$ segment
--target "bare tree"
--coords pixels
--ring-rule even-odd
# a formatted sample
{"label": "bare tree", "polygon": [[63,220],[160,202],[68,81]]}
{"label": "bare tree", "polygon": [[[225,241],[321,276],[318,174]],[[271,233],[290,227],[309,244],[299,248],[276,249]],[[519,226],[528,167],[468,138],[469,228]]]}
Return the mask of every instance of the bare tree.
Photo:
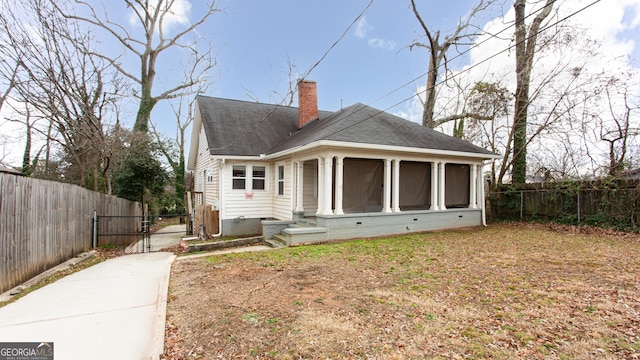
{"label": "bare tree", "polygon": [[600,139],[608,144],[608,156],[609,160],[608,167],[608,174],[613,177],[619,176],[625,169],[627,159],[627,155],[630,145],[631,140],[640,133],[639,125],[632,122],[632,114],[638,110],[640,106],[632,101],[626,87],[620,90],[620,96],[623,103],[620,107],[622,111],[618,110],[609,87],[605,90],[608,104],[609,116],[610,121],[606,121],[599,114],[597,117],[598,126],[600,131]]}
{"label": "bare tree", "polygon": [[0,111],[1,111],[5,102],[8,98],[15,85],[20,67],[19,62],[11,61],[11,57],[7,55],[7,44],[2,44],[0,47],[0,66],[0,78],[6,81],[3,92],[0,93]]}
{"label": "bare tree", "polygon": [[[25,104],[23,108],[15,108],[16,112],[23,115],[28,133],[27,147],[31,147],[30,130],[39,131],[48,141],[56,143],[62,150],[61,156],[69,163],[66,179],[82,186],[98,190],[102,181],[105,190],[109,191],[109,148],[106,143],[104,118],[108,112],[114,110],[122,85],[115,72],[110,73],[110,64],[92,55],[91,44],[96,43],[91,34],[81,30],[75,22],[69,22],[58,14],[46,0],[29,0],[14,4],[24,14],[31,14],[31,23],[10,21],[18,15],[3,13],[0,23],[5,34],[16,46],[12,48],[24,75],[16,82],[15,91],[19,101]],[[32,120],[42,119],[51,125],[42,129],[34,128]],[[22,164],[28,163],[26,157]],[[25,158],[29,149],[25,149]]]}
{"label": "bare tree", "polygon": [[[286,106],[292,106],[298,98],[296,97],[297,91],[297,86],[300,74],[295,63],[291,58],[287,56],[286,64],[286,68],[281,71],[287,76],[287,89],[283,95],[279,89],[282,82],[281,80],[274,86],[274,90],[271,91],[270,99],[271,103]],[[245,95],[255,102],[260,103],[260,99],[258,95],[247,87],[243,86],[245,93]]]}
{"label": "bare tree", "polygon": [[449,35],[445,35],[441,42],[440,36],[441,36],[440,30],[434,31],[428,27],[417,8],[415,0],[411,0],[412,9],[423,31],[427,41],[425,42],[416,41],[408,47],[410,48],[419,47],[427,49],[429,53],[429,58],[424,107],[423,112],[422,124],[427,127],[434,128],[444,123],[455,120],[472,116],[479,119],[484,118],[477,114],[470,114],[468,113],[452,115],[441,119],[434,119],[434,110],[436,103],[436,86],[440,69],[444,61],[445,69],[447,65],[447,53],[451,47],[470,45],[473,38],[480,34],[469,31],[474,28],[471,24],[473,18],[493,4],[495,0],[480,0],[472,9],[466,17],[460,19],[457,28]]}
{"label": "bare tree", "polygon": [[515,9],[516,63],[516,79],[517,83],[515,97],[514,127],[513,136],[513,156],[512,179],[513,183],[524,183],[526,179],[527,129],[527,117],[529,102],[529,90],[534,57],[536,53],[536,44],[538,37],[538,33],[543,22],[551,13],[555,0],[546,0],[544,7],[535,17],[528,28],[525,22],[526,16],[525,12],[526,8],[526,0],[516,0],[514,5]]}
{"label": "bare tree", "polygon": [[[176,132],[174,140],[165,140],[157,129],[153,122],[150,120],[151,129],[156,138],[160,151],[164,156],[173,171],[175,179],[175,201],[177,206],[182,208],[184,205],[183,201],[185,192],[185,151],[186,139],[185,135],[187,127],[189,127],[193,121],[195,108],[195,96],[183,96],[178,99],[177,104],[173,102],[170,103],[173,113],[176,119]],[[189,89],[191,93],[197,94],[205,92],[210,84],[206,82],[200,82],[193,85],[193,89]],[[194,75],[186,71],[184,78],[187,79]],[[187,71],[194,71],[194,68],[186,67]]]}
{"label": "bare tree", "polygon": [[[145,132],[149,130],[149,122],[152,110],[158,101],[176,98],[190,94],[189,90],[196,84],[202,81],[206,74],[215,64],[209,46],[204,50],[198,49],[197,40],[187,40],[188,35],[197,35],[195,30],[217,11],[212,0],[206,5],[206,9],[193,23],[173,33],[169,27],[169,19],[175,15],[174,10],[178,0],[123,0],[128,10],[132,12],[138,26],[142,27],[142,34],[138,36],[124,25],[113,21],[104,6],[100,14],[98,7],[88,1],[75,0],[74,3],[83,7],[89,14],[88,16],[77,15],[57,6],[58,10],[67,18],[81,21],[103,31],[122,45],[123,49],[137,59],[139,72],[131,71],[121,61],[121,57],[97,52],[93,53],[107,61],[119,71],[122,75],[136,83],[140,88],[133,94],[139,99],[139,103],[134,130]],[[157,64],[161,55],[167,53],[169,49],[177,49],[190,50],[193,68],[192,77],[161,91],[159,94],[154,94],[154,85],[157,75]]]}

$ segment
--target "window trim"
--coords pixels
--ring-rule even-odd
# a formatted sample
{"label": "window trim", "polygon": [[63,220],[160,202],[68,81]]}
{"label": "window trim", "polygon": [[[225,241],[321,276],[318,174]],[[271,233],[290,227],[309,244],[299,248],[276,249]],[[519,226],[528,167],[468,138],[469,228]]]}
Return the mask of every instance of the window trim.
{"label": "window trim", "polygon": [[284,196],[285,190],[285,169],[286,169],[284,164],[278,164],[276,167],[276,194],[279,196]]}
{"label": "window trim", "polygon": [[[268,178],[270,171],[270,165],[254,164],[256,165],[248,164],[244,164],[235,164],[231,165],[231,191],[264,191],[266,192],[269,188],[269,183]],[[244,167],[244,176],[234,176],[234,170],[238,167]],[[234,187],[234,180],[244,180],[244,188],[238,188]],[[263,188],[255,188],[253,182],[257,180],[263,182]],[[254,170],[261,170],[264,172],[264,176],[254,176]]]}
{"label": "window trim", "polygon": [[[267,188],[266,184],[267,174],[267,166],[261,165],[252,165],[251,168],[251,190],[253,191],[257,190],[261,191],[265,191]],[[255,174],[255,169],[258,168],[262,168],[263,173],[263,177],[256,177]],[[256,188],[254,185],[256,180],[262,180],[263,184],[262,183],[262,188]]]}
{"label": "window trim", "polygon": [[[247,165],[244,165],[238,164],[236,165],[232,165],[231,172],[232,170],[232,180],[231,182],[232,186],[232,190],[239,190],[243,191],[247,190]],[[235,176],[235,168],[237,167],[243,167],[244,169],[244,176]],[[244,187],[240,188],[236,188],[235,185],[235,181],[237,180],[243,180],[244,182]]]}

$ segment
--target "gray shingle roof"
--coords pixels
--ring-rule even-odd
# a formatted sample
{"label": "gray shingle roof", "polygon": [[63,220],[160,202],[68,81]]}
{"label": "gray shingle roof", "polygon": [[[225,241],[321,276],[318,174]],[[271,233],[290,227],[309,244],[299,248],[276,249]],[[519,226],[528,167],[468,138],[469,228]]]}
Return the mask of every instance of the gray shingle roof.
{"label": "gray shingle roof", "polygon": [[493,153],[463,140],[449,136],[434,130],[377,109],[358,103],[335,113],[328,117],[311,123],[285,140],[277,146],[271,149],[271,153],[285,150],[291,148],[308,144],[315,141],[326,140],[394,146],[410,147],[426,149],[443,150],[476,153],[492,155]]}
{"label": "gray shingle roof", "polygon": [[[293,107],[281,106],[251,102],[202,96],[198,96],[197,101],[207,137],[208,146],[212,155],[223,155],[252,156],[269,153],[269,150],[286,138],[293,132],[298,131],[298,109]],[[331,112],[320,112],[319,117],[327,117]]]}
{"label": "gray shingle roof", "polygon": [[463,140],[454,138],[418,124],[362,104],[356,104],[334,113],[323,111],[319,112],[319,119],[298,130],[298,108],[200,96],[197,100],[211,155],[221,155],[252,156],[263,154],[270,154],[305,145],[322,140],[357,143],[421,148],[426,149],[456,151],[492,155],[493,153]]}

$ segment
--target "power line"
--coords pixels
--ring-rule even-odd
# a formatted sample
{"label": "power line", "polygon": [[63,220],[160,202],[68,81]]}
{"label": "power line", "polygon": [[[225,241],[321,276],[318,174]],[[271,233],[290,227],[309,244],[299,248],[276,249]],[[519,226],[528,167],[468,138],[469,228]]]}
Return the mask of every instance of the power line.
{"label": "power line", "polygon": [[[386,108],[362,120],[356,122],[344,128],[339,128],[328,136],[333,135],[338,132],[348,129],[372,118],[414,98],[419,95],[426,92],[427,89],[425,89]],[[526,41],[532,36],[537,35],[550,28],[555,26],[564,21],[576,15],[598,3],[603,0],[595,0],[595,1],[555,22],[544,27],[534,34],[530,34],[522,41]],[[465,69],[457,73],[452,75],[449,79],[459,76],[464,73],[469,71],[478,66],[514,48],[517,44],[512,45]],[[403,88],[418,79],[428,74],[427,72],[404,85],[394,90],[386,95],[387,96]],[[443,84],[448,79],[445,79],[435,84],[435,86]],[[363,109],[365,107],[354,110],[354,114]],[[374,101],[379,101],[382,97]]]}
{"label": "power line", "polygon": [[[375,0],[370,0],[366,6],[349,25],[340,36],[324,53],[317,62],[312,65],[300,78],[299,81],[303,80],[318,66],[349,32],[353,26],[357,23],[372,5]],[[253,132],[269,118],[277,108],[281,107],[286,99],[293,95],[297,90],[296,86],[294,89],[290,89],[280,102],[274,106],[274,108],[249,130],[244,134],[225,146],[213,148],[213,150],[218,150],[230,147]]]}
{"label": "power line", "polygon": [[[452,58],[445,61],[450,62],[459,58],[465,55],[475,48],[489,41],[508,30],[515,26],[515,21],[511,24],[494,34],[491,34],[491,36],[479,42],[474,44],[464,51],[461,52]],[[393,90],[382,96],[377,98],[368,104],[373,104],[408,86],[416,81],[421,78],[427,76],[430,72],[426,72],[411,80],[405,83],[399,87]],[[549,5],[545,5],[545,6],[537,10],[532,12],[524,18],[525,20],[532,16],[533,16],[545,9]],[[446,66],[446,62],[445,64],[438,64],[438,70],[442,67]]]}
{"label": "power line", "polygon": [[[328,54],[344,37],[349,31],[359,20],[370,7],[374,0],[370,1],[361,13],[352,22],[338,39],[330,47],[317,62],[306,71],[301,79],[302,80],[307,76],[325,59]],[[288,92],[278,104],[275,104],[273,109],[261,120],[248,131],[228,145],[212,148],[216,150],[227,148],[234,145],[239,141],[247,136],[258,128],[276,109],[280,107],[287,98],[295,93],[295,88]],[[408,101],[426,92],[427,88],[402,100],[372,115],[354,123],[344,128],[339,127],[328,136],[330,136],[338,132],[348,129],[399,105]],[[457,77],[467,72],[514,48],[517,44],[508,46],[508,47],[465,69],[435,84],[435,86],[441,85],[449,79]],[[550,28],[578,14],[603,0],[595,0],[595,1],[555,22],[542,28],[535,34],[529,34],[525,41],[529,39],[532,35],[537,35]],[[488,38],[472,46],[468,49],[452,58],[454,60],[466,54],[472,50],[513,27],[515,27],[515,23],[510,25]],[[427,72],[376,99],[368,103],[367,107],[408,86],[429,73]],[[546,6],[529,14],[525,19],[530,17],[543,10]],[[355,110],[352,115],[364,109],[364,107]],[[439,67],[445,66],[441,64]]]}
{"label": "power line", "polygon": [[345,30],[342,34],[330,47],[315,64],[310,67],[301,77],[300,80],[304,80],[327,56],[338,44],[346,35],[350,30],[360,19],[371,6],[375,0],[370,0],[366,7],[360,13]]}

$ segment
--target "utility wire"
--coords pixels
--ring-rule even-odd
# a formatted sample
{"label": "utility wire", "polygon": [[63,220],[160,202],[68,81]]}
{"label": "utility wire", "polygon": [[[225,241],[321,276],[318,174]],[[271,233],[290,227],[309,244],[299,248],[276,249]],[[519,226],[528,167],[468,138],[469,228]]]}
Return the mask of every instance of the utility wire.
{"label": "utility wire", "polygon": [[366,7],[360,13],[345,30],[342,34],[330,47],[315,64],[310,67],[301,77],[300,80],[304,80],[327,56],[338,44],[348,33],[351,29],[360,19],[371,6],[375,0],[370,0]]}
{"label": "utility wire", "polygon": [[[347,28],[339,38],[310,69],[305,72],[301,79],[302,80],[312,72],[326,57],[331,50],[337,46],[337,45],[370,7],[374,0],[371,0],[364,9]],[[212,148],[216,150],[227,148],[234,145],[239,141],[247,136],[260,126],[278,107],[282,106],[285,100],[297,90],[293,89],[288,92],[278,104],[261,120],[247,132],[229,144],[221,147]],[[338,132],[348,129],[402,104],[426,92],[427,88],[402,100],[362,120],[356,122],[344,128],[339,127],[328,136],[333,135]],[[514,48],[518,44],[514,44],[459,72],[435,84],[435,86],[441,85],[449,79],[460,76],[465,73]],[[540,29],[535,35],[539,34],[548,29],[578,14],[603,0],[595,0],[584,7],[570,14],[559,20]],[[472,50],[511,28],[515,26],[515,22],[490,37],[472,46],[466,50],[453,57],[450,61],[463,56]],[[430,73],[426,72],[380,97],[368,103],[367,107],[379,101],[404,88]],[[529,14],[525,19],[530,17],[543,10],[544,7]],[[352,115],[364,109],[366,107],[362,107],[355,110]],[[526,41],[535,34],[531,34],[523,41]],[[445,66],[442,63],[439,67]]]}
{"label": "utility wire", "polygon": [[[515,26],[515,21],[513,23],[487,38],[477,43],[475,43],[466,50],[459,53],[455,56],[446,62],[450,62],[459,58],[467,54],[472,50],[489,41],[508,30]],[[391,91],[377,98],[368,104],[373,104],[410,85],[429,74],[429,72],[426,72],[411,80],[405,83]],[[548,5],[545,6],[537,10],[532,12],[524,18],[526,19],[535,15],[539,12],[543,11]],[[446,66],[445,62],[438,65],[438,71],[442,67]]]}
{"label": "utility wire", "polygon": [[[315,63],[300,77],[299,81],[303,80],[318,66],[349,32],[354,25],[358,22],[374,2],[374,0],[370,0],[366,6],[349,25],[341,35],[324,53],[319,60]],[[297,91],[297,87],[292,90],[289,90],[280,102],[274,106],[272,110],[266,115],[248,131],[244,134],[233,141],[229,144],[220,147],[216,147],[209,150],[218,150],[230,147],[253,132],[269,118],[275,111],[277,109],[283,105],[286,99],[293,95]]]}
{"label": "utility wire", "polygon": [[[372,115],[343,128],[339,128],[328,136],[333,135],[338,132],[348,129],[372,118],[414,98],[426,92],[427,89],[425,89],[388,107],[383,110],[381,110]],[[595,1],[555,22],[544,27],[534,34],[530,34],[522,41],[526,41],[531,37],[539,34],[546,30],[559,24],[589,8],[603,0],[595,0]],[[459,76],[464,73],[469,71],[478,66],[498,56],[499,55],[508,51],[515,47],[517,44],[512,45],[465,69],[456,74],[453,74],[449,79]],[[403,87],[424,76],[429,73],[426,73],[397,89],[393,90],[390,94],[399,90]],[[366,107],[362,107],[353,111],[353,114],[364,109]],[[436,86],[444,83],[448,78],[437,83]],[[379,101],[380,97],[374,101]]]}
{"label": "utility wire", "polygon": [[[375,0],[371,0],[360,13],[345,30],[342,34],[329,48],[316,63],[309,68],[299,79],[304,80],[327,56],[348,33],[350,30],[360,19],[372,5]],[[218,150],[230,147],[236,144],[236,143],[255,131],[261,125],[280,107],[283,106],[285,100],[294,95],[297,90],[297,86],[287,92],[279,103],[275,104],[274,108],[261,120],[244,134],[233,141],[229,144],[219,147],[213,148],[213,150]],[[371,105],[399,91],[428,74],[428,72],[415,78],[395,89],[369,103]],[[510,29],[513,25],[509,25],[491,37],[486,39],[453,57],[449,62],[465,55],[473,49],[488,41],[492,38]],[[414,95],[392,106],[393,107],[397,106],[411,99],[418,94]],[[534,15],[544,9],[544,7],[529,14],[525,19]],[[332,135],[342,130],[339,125]],[[445,66],[444,64],[440,64],[439,67]],[[357,109],[355,113],[362,109]]]}

